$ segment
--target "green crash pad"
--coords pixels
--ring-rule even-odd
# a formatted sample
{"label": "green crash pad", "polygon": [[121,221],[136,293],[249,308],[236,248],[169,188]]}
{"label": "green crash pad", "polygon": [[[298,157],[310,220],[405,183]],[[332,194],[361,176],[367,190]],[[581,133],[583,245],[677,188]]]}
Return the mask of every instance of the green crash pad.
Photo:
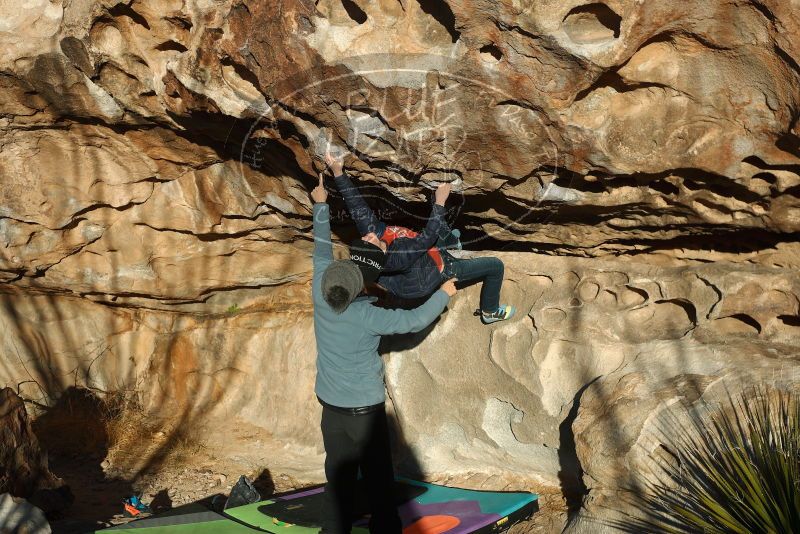
{"label": "green crash pad", "polygon": [[[515,522],[529,517],[538,510],[538,495],[521,492],[496,492],[467,490],[424,483],[406,479],[397,479],[395,491],[404,534],[461,534],[502,532]],[[137,529],[136,534],[207,534],[229,534],[261,532],[276,534],[316,534],[320,527],[323,487],[297,491],[263,501],[226,510],[218,513],[197,504],[177,508],[167,513],[110,528],[105,530],[120,530]],[[367,534],[367,509],[365,492],[361,489],[357,500],[353,534]]]}

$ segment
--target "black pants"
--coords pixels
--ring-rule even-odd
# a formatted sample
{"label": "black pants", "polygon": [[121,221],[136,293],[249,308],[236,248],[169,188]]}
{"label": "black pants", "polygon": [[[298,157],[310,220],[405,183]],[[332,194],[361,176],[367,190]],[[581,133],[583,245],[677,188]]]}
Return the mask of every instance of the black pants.
{"label": "black pants", "polygon": [[354,519],[355,489],[359,468],[366,488],[371,515],[368,531],[373,534],[401,534],[402,528],[393,493],[394,479],[387,419],[384,408],[362,415],[351,415],[338,412],[323,405],[321,427],[326,454],[325,471],[327,482],[325,489],[325,515],[321,532],[325,534],[349,534]]}

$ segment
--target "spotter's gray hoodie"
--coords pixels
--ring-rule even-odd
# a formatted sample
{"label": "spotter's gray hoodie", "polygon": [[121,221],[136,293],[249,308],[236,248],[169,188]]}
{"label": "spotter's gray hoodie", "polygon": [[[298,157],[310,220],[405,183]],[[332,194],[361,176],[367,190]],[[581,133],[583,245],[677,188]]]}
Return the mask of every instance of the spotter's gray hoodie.
{"label": "spotter's gray hoodie", "polygon": [[318,397],[330,405],[349,408],[375,405],[385,401],[384,376],[384,363],[378,352],[378,346],[382,335],[418,332],[430,324],[442,313],[449,301],[446,291],[438,290],[421,306],[412,310],[388,310],[372,305],[376,299],[362,296],[354,300],[344,312],[337,314],[324,300],[321,287],[322,276],[327,266],[334,260],[331,239],[329,206],[325,203],[317,203],[313,205],[314,227],[313,281],[312,292],[314,311],[315,334],[317,346],[317,373],[315,391]]}

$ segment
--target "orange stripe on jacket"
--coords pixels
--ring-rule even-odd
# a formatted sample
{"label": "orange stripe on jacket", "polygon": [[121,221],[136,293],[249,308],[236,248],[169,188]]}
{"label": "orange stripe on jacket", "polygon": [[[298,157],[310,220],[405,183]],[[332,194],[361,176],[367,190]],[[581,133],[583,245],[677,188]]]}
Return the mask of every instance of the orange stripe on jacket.
{"label": "orange stripe on jacket", "polygon": [[[398,226],[387,226],[381,238],[388,246],[397,238],[414,238],[418,236],[418,232],[416,232],[407,228]],[[433,260],[436,265],[439,272],[443,272],[444,268],[444,263],[440,252],[437,247],[433,246],[428,250],[428,254]]]}

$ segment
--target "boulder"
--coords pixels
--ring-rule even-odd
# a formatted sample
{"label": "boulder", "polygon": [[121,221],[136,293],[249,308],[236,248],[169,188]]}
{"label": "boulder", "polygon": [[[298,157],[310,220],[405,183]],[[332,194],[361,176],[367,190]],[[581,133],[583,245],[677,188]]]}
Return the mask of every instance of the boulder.
{"label": "boulder", "polygon": [[25,500],[21,498],[15,497],[8,493],[3,493],[0,497],[0,531],[10,534],[50,534],[51,529],[42,511]]}
{"label": "boulder", "polygon": [[[571,510],[585,507],[573,528],[604,518],[602,507],[620,502],[626,485],[657,453],[657,419],[677,402],[713,401],[723,383],[734,389],[779,375],[781,388],[796,387],[800,356],[800,133],[800,25],[796,0],[686,2],[603,0],[517,2],[510,0],[283,0],[279,2],[144,0],[29,0],[24,8],[0,2],[0,248],[0,385],[17,387],[24,398],[49,407],[72,387],[88,387],[100,394],[135,393],[146,416],[165,418],[163,442],[169,447],[189,430],[225,423],[257,426],[298,455],[305,471],[320,481],[322,450],[313,391],[315,356],[310,295],[312,206],[308,198],[327,150],[346,155],[345,166],[381,219],[419,229],[426,224],[432,184],[454,182],[447,218],[461,232],[466,255],[497,255],[507,265],[503,299],[519,308],[514,320],[485,328],[473,315],[480,288],[464,288],[435,326],[422,333],[383,341],[387,388],[405,468],[490,488],[563,490]],[[336,256],[356,233],[338,192],[330,192]],[[14,467],[28,489],[43,456],[28,444],[31,462]],[[165,456],[141,457],[142,468]]]}
{"label": "boulder", "polygon": [[[34,433],[22,400],[11,388],[5,388],[0,391],[0,490],[8,497],[3,503],[9,507],[13,505],[8,494],[26,498],[48,513],[64,511],[71,503],[72,498],[68,488],[63,481],[49,471],[46,452],[40,447],[37,437]],[[39,509],[25,503],[22,509],[32,508],[41,514]]]}

